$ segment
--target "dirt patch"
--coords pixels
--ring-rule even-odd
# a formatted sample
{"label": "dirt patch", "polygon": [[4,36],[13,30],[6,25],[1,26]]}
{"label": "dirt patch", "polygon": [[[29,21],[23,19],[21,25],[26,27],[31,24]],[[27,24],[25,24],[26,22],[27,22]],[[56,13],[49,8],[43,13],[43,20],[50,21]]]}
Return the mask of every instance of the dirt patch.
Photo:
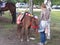
{"label": "dirt patch", "polygon": [[7,30],[3,28],[3,31],[1,28],[0,32],[1,30],[0,37],[0,45],[37,45],[31,42],[33,41],[27,42],[19,42],[21,41],[17,39],[16,34],[16,28],[12,27],[14,28]]}
{"label": "dirt patch", "polygon": [[16,30],[17,27],[15,26],[13,26],[9,29],[5,28],[4,25],[6,23],[10,23],[11,21],[11,20],[4,17],[0,16],[0,22],[3,22],[1,23],[0,24],[0,45],[38,45],[32,42],[33,41],[27,42],[21,42],[19,41],[21,40],[17,39],[16,34],[17,30],[16,32],[17,28]]}

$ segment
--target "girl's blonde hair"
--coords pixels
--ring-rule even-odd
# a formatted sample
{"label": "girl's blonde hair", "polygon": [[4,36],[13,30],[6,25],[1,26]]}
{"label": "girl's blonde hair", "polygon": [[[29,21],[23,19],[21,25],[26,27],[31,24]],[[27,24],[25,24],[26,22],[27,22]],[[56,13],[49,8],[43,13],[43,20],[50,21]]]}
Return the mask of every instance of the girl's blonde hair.
{"label": "girl's blonde hair", "polygon": [[43,2],[41,6],[41,7],[46,8],[46,6]]}

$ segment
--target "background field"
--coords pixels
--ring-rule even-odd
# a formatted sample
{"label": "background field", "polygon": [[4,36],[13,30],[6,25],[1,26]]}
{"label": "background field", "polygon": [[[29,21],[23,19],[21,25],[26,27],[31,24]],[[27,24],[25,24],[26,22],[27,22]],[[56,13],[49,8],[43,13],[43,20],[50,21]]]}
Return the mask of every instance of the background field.
{"label": "background field", "polygon": [[[48,44],[46,45],[59,45],[60,43],[60,12],[58,11],[53,11],[55,12],[51,12],[51,40],[48,40]],[[15,24],[5,23],[0,21],[0,38],[1,36],[4,37],[8,36],[8,37],[15,34],[16,29],[17,25]],[[6,13],[2,16],[10,19],[11,19],[11,14],[8,12],[4,12]],[[37,37],[38,38],[34,41],[32,42],[37,43],[39,42],[39,37]],[[40,13],[41,12],[34,12],[34,15],[38,15],[39,17]]]}

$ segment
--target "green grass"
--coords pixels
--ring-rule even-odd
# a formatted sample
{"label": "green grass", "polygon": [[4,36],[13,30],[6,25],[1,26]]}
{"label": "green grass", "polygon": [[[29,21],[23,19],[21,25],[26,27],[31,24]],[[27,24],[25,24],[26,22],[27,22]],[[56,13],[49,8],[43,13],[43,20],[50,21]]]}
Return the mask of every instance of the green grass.
{"label": "green grass", "polygon": [[[60,11],[53,11],[55,12],[51,12],[51,40],[49,40],[47,45],[59,45],[60,43]],[[37,13],[36,11],[34,14],[39,16],[40,15],[40,12]],[[37,41],[33,41],[36,43],[40,40],[38,39]],[[40,18],[41,17],[39,17],[39,18]],[[39,38],[39,37],[38,36],[38,38]]]}
{"label": "green grass", "polygon": [[[60,12],[58,11],[53,11],[55,12],[51,12],[51,41],[50,39],[47,45],[59,45],[60,43]],[[7,24],[0,23],[1,24],[3,24],[6,30],[8,28],[9,29],[13,27],[14,26],[15,26],[17,25]],[[11,16],[9,16],[10,14],[6,12],[4,16],[7,18],[10,18],[11,20]],[[36,15],[40,16],[40,12],[34,12],[34,15]],[[38,39],[32,42],[37,43],[39,42],[39,37],[36,38]],[[40,17],[39,16],[39,18],[40,18]]]}
{"label": "green grass", "polygon": [[59,23],[60,21],[60,12],[51,12],[51,19],[52,21],[51,22]]}
{"label": "green grass", "polygon": [[11,15],[10,11],[5,11],[3,15],[5,17],[11,19],[12,18]]}

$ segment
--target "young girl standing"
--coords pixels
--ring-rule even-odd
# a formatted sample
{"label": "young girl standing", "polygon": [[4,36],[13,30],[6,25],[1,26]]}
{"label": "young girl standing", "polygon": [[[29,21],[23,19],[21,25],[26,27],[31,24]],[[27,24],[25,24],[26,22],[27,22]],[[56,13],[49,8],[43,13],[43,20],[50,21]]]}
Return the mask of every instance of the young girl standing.
{"label": "young girl standing", "polygon": [[46,31],[48,24],[49,15],[49,11],[47,9],[45,4],[43,4],[41,5],[41,9],[40,22],[39,28],[40,36],[40,45],[45,45],[46,39],[46,33],[44,33],[48,31],[49,30]]}

